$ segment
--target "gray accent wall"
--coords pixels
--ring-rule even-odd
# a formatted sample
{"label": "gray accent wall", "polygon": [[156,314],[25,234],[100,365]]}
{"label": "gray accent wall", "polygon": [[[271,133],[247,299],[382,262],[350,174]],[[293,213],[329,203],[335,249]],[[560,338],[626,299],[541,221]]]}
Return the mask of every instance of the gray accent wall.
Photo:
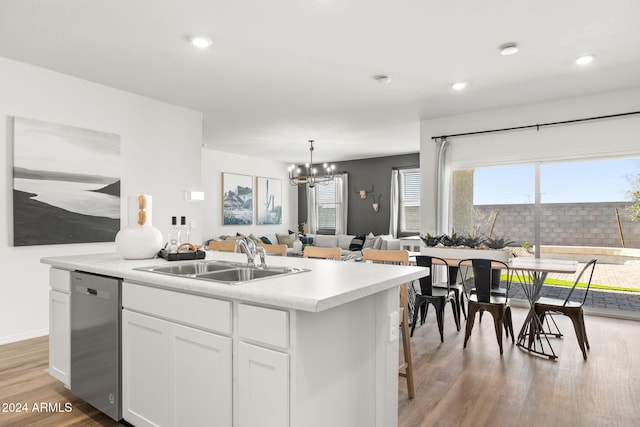
{"label": "gray accent wall", "polygon": [[[419,167],[419,153],[412,154],[347,161],[336,163],[336,169],[342,172],[347,172],[349,176],[349,199],[347,232],[351,235],[372,233],[376,235],[389,233],[390,209],[389,203],[390,199],[391,175],[393,168],[400,168]],[[306,188],[300,187],[298,195],[298,213],[299,223],[305,222],[307,217],[306,196]],[[379,202],[380,206],[378,213],[374,212],[372,206],[373,200],[370,194],[363,200],[355,190],[371,190],[372,186],[377,201],[380,194],[382,194]]]}

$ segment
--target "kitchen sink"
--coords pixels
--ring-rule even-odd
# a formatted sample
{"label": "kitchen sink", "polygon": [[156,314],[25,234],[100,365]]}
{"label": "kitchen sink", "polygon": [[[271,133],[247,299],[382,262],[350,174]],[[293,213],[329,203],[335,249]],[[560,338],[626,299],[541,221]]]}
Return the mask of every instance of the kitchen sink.
{"label": "kitchen sink", "polygon": [[262,279],[287,275],[309,271],[309,270],[301,268],[274,266],[258,267],[250,266],[245,263],[237,263],[221,261],[199,261],[176,264],[136,268],[136,270],[145,271],[173,276],[186,277],[202,280],[212,281],[229,284],[240,284]]}
{"label": "kitchen sink", "polygon": [[234,267],[231,264],[227,263],[207,262],[199,261],[197,262],[183,263],[174,265],[140,268],[143,270],[172,275],[192,275],[214,271],[227,270]]}
{"label": "kitchen sink", "polygon": [[292,273],[291,269],[283,268],[267,268],[265,269],[245,267],[246,268],[237,268],[203,274],[198,275],[198,278],[227,282],[242,282],[275,276]]}

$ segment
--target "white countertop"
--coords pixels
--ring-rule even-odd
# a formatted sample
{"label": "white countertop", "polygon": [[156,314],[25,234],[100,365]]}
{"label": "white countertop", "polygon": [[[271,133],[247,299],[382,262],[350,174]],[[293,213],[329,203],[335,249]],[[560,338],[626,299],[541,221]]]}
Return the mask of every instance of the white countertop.
{"label": "white countertop", "polygon": [[[255,281],[238,285],[232,285],[191,278],[178,277],[133,269],[142,267],[183,262],[187,263],[192,261],[175,261],[169,262],[160,258],[141,260],[126,260],[116,253],[106,253],[42,258],[41,262],[60,269],[82,271],[121,278],[127,281],[147,284],[151,286],[208,296],[234,299],[285,308],[315,312],[322,311],[357,300],[420,278],[428,273],[427,268],[325,260],[320,260],[289,257],[267,256],[267,265],[272,266],[283,266],[304,268],[311,271]],[[207,260],[221,260],[239,262],[247,262],[244,254],[217,252],[207,252]]]}

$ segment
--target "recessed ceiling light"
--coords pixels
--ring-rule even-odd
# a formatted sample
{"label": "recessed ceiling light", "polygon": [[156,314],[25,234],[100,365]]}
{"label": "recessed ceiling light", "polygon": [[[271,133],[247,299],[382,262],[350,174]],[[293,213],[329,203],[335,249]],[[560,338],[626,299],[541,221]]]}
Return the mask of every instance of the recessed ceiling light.
{"label": "recessed ceiling light", "polygon": [[585,65],[589,64],[594,61],[595,58],[594,55],[585,55],[578,57],[575,62],[576,64],[581,65]]}
{"label": "recessed ceiling light", "polygon": [[467,85],[467,82],[455,82],[457,83],[453,83],[451,86],[452,89],[458,91],[465,89]]}
{"label": "recessed ceiling light", "polygon": [[391,78],[389,76],[385,75],[377,75],[372,78],[375,80],[379,83],[382,84],[386,84],[390,82],[391,80]]}
{"label": "recessed ceiling light", "polygon": [[212,42],[213,41],[209,38],[204,36],[194,36],[189,38],[189,39],[193,46],[203,49],[208,47],[211,46]]}
{"label": "recessed ceiling light", "polygon": [[501,55],[506,56],[512,55],[518,53],[519,49],[516,43],[512,42],[502,44],[500,47],[499,46]]}

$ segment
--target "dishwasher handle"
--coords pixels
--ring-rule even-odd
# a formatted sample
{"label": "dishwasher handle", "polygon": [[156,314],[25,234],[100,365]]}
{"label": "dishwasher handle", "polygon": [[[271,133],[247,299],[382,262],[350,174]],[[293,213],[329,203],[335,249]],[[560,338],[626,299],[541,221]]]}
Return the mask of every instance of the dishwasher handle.
{"label": "dishwasher handle", "polygon": [[116,290],[110,292],[110,291],[92,288],[82,285],[75,284],[74,290],[77,294],[91,297],[95,297],[107,300],[111,300],[116,294]]}

